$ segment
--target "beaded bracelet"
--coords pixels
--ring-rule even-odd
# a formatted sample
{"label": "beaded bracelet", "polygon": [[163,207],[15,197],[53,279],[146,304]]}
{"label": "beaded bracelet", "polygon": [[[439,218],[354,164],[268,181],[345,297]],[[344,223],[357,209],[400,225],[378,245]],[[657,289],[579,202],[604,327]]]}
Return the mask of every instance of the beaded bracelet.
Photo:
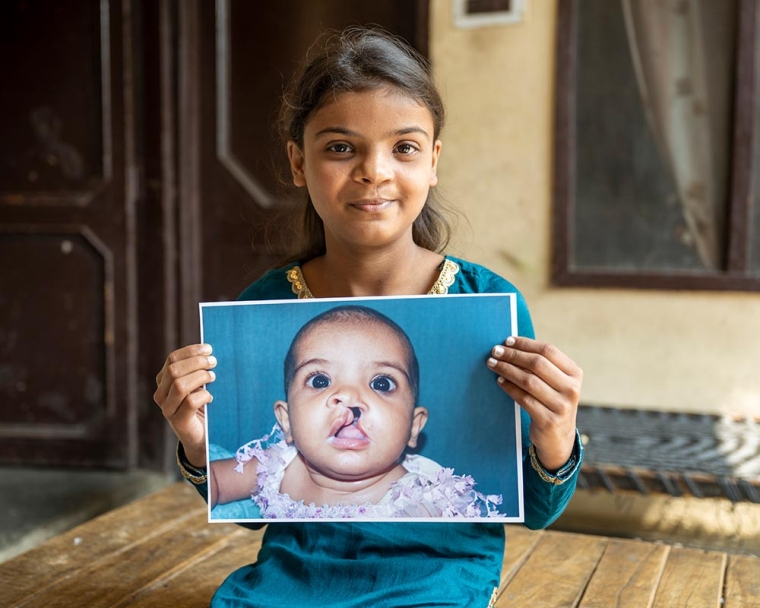
{"label": "beaded bracelet", "polygon": [[568,463],[559,470],[555,476],[547,472],[540,462],[537,456],[534,444],[531,444],[528,451],[532,468],[536,471],[541,479],[546,482],[555,485],[560,485],[564,483],[573,476],[569,474],[573,471],[577,465],[578,461],[578,456],[575,452],[582,452],[582,444],[579,433],[576,428],[576,445]]}
{"label": "beaded bracelet", "polygon": [[184,449],[180,441],[179,443],[178,441],[176,453],[176,461],[182,476],[195,485],[200,485],[207,482],[207,474],[205,470],[194,466],[189,463],[184,453]]}

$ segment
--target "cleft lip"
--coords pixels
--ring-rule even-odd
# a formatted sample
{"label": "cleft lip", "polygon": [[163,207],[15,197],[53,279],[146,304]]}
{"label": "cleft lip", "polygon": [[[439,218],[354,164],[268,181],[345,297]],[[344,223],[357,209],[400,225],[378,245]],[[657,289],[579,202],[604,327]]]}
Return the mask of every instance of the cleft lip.
{"label": "cleft lip", "polygon": [[347,407],[344,411],[343,415],[339,416],[332,424],[330,428],[330,434],[328,440],[331,441],[338,438],[339,433],[344,429],[352,426],[356,428],[365,438],[369,439],[361,424],[361,420],[360,420],[362,413],[361,409],[357,407]]}
{"label": "cleft lip", "polygon": [[345,410],[347,411],[341,416],[335,419],[331,425],[329,432],[329,437],[334,437],[339,431],[342,428],[347,425],[346,420],[351,414],[349,410]]}
{"label": "cleft lip", "polygon": [[333,422],[330,428],[329,435],[333,437],[343,428],[352,424],[354,421],[355,416],[352,410],[357,408],[350,408],[346,407],[341,414]]}

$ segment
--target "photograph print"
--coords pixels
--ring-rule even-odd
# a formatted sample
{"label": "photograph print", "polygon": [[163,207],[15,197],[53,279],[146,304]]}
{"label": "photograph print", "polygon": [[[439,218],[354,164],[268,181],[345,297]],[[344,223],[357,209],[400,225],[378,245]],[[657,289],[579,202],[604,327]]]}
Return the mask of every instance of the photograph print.
{"label": "photograph print", "polygon": [[217,362],[206,418],[208,428],[209,522],[339,521],[523,521],[522,454],[519,408],[497,383],[495,374],[485,364],[492,348],[517,332],[515,294],[460,295],[208,303],[200,304],[202,341],[211,344]]}

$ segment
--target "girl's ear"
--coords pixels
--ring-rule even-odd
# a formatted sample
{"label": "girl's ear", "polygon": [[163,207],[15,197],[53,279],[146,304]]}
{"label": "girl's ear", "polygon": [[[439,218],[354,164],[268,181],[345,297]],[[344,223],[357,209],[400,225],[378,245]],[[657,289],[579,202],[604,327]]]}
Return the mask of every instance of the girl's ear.
{"label": "girl's ear", "polygon": [[429,185],[432,187],[437,185],[438,180],[437,175],[437,165],[441,150],[442,146],[442,142],[440,140],[436,140],[433,147],[432,154],[432,163],[430,179]]}
{"label": "girl's ear", "polygon": [[282,400],[277,400],[274,404],[274,414],[284,434],[287,443],[292,443],[292,436],[289,421],[288,403]]}
{"label": "girl's ear", "polygon": [[287,144],[287,150],[293,177],[294,184],[298,187],[306,186],[306,182],[304,172],[304,157],[303,153],[295,141],[291,140]]}
{"label": "girl's ear", "polygon": [[407,444],[409,448],[414,448],[417,446],[418,438],[428,419],[428,411],[425,407],[419,406],[414,409],[409,441]]}

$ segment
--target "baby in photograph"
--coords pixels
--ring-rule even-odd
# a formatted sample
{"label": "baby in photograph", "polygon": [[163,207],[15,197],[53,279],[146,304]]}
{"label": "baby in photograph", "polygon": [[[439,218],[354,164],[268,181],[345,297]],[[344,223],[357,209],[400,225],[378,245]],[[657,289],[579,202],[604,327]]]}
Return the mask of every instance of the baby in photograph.
{"label": "baby in photograph", "polygon": [[500,515],[496,507],[503,501],[501,495],[485,495],[475,490],[473,478],[459,475],[423,456],[405,453],[407,447],[414,449],[428,418],[428,409],[417,405],[419,386],[419,363],[408,335],[393,320],[370,308],[352,305],[333,308],[308,321],[294,337],[284,363],[286,401],[279,400],[273,405],[277,423],[271,433],[240,448],[234,458],[211,461],[210,506],[252,497],[264,518],[283,519],[327,518],[461,517],[491,517]]}

